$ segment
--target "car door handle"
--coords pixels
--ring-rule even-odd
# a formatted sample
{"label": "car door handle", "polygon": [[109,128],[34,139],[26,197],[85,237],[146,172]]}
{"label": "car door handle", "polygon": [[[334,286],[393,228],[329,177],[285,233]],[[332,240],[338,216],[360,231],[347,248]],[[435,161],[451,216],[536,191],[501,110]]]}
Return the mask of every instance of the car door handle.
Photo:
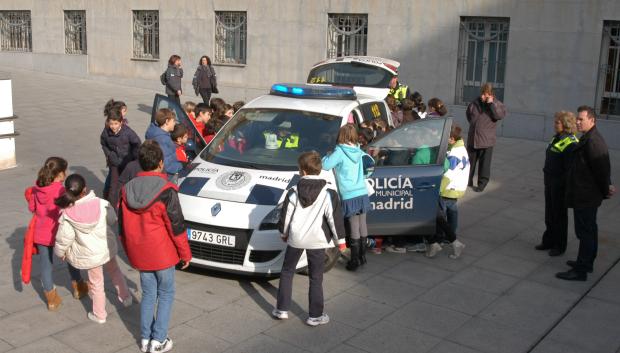
{"label": "car door handle", "polygon": [[418,186],[415,186],[414,189],[419,190],[423,190],[432,189],[436,187],[436,184],[423,183]]}

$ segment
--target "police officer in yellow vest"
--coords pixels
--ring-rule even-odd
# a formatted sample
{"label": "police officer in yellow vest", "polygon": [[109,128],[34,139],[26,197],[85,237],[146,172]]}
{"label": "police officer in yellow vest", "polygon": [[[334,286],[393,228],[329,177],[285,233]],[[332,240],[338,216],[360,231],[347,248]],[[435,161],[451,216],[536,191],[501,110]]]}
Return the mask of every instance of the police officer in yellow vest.
{"label": "police officer in yellow vest", "polygon": [[409,98],[410,94],[408,86],[402,84],[398,81],[398,77],[397,75],[391,78],[390,85],[390,90],[388,96],[394,97],[396,101],[399,106],[401,105],[403,100]]}
{"label": "police officer in yellow vest", "polygon": [[291,133],[285,130],[280,129],[277,133],[267,131],[263,132],[265,139],[265,149],[279,149],[283,147],[286,149],[294,149],[299,147],[299,133]]}
{"label": "police officer in yellow vest", "polygon": [[545,221],[546,229],[542,237],[542,242],[536,246],[536,250],[548,250],[550,256],[558,256],[566,252],[568,222],[566,198],[566,179],[572,151],[578,141],[576,135],[576,118],[572,112],[560,111],[555,114],[554,125],[556,133],[546,149],[546,156],[544,168]]}

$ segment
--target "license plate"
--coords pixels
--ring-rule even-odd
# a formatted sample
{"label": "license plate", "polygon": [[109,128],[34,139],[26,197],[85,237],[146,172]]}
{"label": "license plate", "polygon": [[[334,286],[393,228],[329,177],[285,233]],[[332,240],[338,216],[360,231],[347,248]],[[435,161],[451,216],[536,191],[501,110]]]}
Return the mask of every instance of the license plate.
{"label": "license plate", "polygon": [[211,244],[229,247],[235,247],[235,236],[228,235],[211,232],[204,231],[192,229],[187,230],[189,240],[194,241]]}

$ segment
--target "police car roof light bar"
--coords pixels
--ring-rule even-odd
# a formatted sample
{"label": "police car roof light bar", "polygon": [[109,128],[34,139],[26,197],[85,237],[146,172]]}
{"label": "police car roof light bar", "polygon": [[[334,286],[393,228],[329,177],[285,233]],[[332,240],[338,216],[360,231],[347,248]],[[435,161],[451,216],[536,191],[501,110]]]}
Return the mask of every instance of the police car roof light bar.
{"label": "police car roof light bar", "polygon": [[357,98],[355,91],[351,88],[347,87],[327,86],[319,85],[297,84],[280,83],[272,85],[270,93],[272,95],[310,99],[337,99],[356,100]]}

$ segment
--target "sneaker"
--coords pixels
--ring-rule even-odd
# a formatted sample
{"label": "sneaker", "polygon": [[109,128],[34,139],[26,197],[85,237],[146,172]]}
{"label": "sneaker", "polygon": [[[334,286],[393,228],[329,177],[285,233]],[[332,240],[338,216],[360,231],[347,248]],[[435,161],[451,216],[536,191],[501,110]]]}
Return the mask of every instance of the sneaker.
{"label": "sneaker", "polygon": [[425,256],[429,258],[434,258],[437,254],[438,252],[442,250],[442,247],[437,243],[431,243],[427,248],[427,250]]}
{"label": "sneaker", "polygon": [[161,353],[170,351],[173,347],[173,343],[171,339],[170,338],[166,338],[163,342],[160,342],[156,340],[151,340],[149,353],[150,352],[154,352]]}
{"label": "sneaker", "polygon": [[462,252],[466,245],[457,240],[455,240],[452,244],[453,252],[454,253],[448,256],[452,259],[456,259],[460,256]]}
{"label": "sneaker", "polygon": [[128,295],[130,296],[126,298],[127,299],[121,301],[121,302],[125,308],[130,307],[133,303],[133,299],[132,295]]}
{"label": "sneaker", "polygon": [[96,316],[93,312],[88,312],[87,316],[90,320],[99,324],[104,324],[106,321],[106,319],[101,319]]}
{"label": "sneaker", "polygon": [[140,351],[144,353],[145,353],[149,352],[150,344],[150,340],[148,339],[141,339],[140,346]]}
{"label": "sneaker", "polygon": [[406,247],[406,250],[409,252],[425,253],[427,249],[427,248],[425,243],[421,242],[422,243],[411,244]]}
{"label": "sneaker", "polygon": [[319,317],[314,318],[310,317],[306,320],[306,323],[310,326],[314,326],[323,325],[329,323],[329,316],[326,314],[324,314]]}
{"label": "sneaker", "polygon": [[273,317],[281,320],[288,319],[288,312],[279,310],[276,308],[274,308],[272,312],[272,315]]}
{"label": "sneaker", "polygon": [[404,247],[400,247],[393,245],[388,245],[385,250],[388,252],[393,253],[400,253],[402,254],[407,252],[407,249]]}

